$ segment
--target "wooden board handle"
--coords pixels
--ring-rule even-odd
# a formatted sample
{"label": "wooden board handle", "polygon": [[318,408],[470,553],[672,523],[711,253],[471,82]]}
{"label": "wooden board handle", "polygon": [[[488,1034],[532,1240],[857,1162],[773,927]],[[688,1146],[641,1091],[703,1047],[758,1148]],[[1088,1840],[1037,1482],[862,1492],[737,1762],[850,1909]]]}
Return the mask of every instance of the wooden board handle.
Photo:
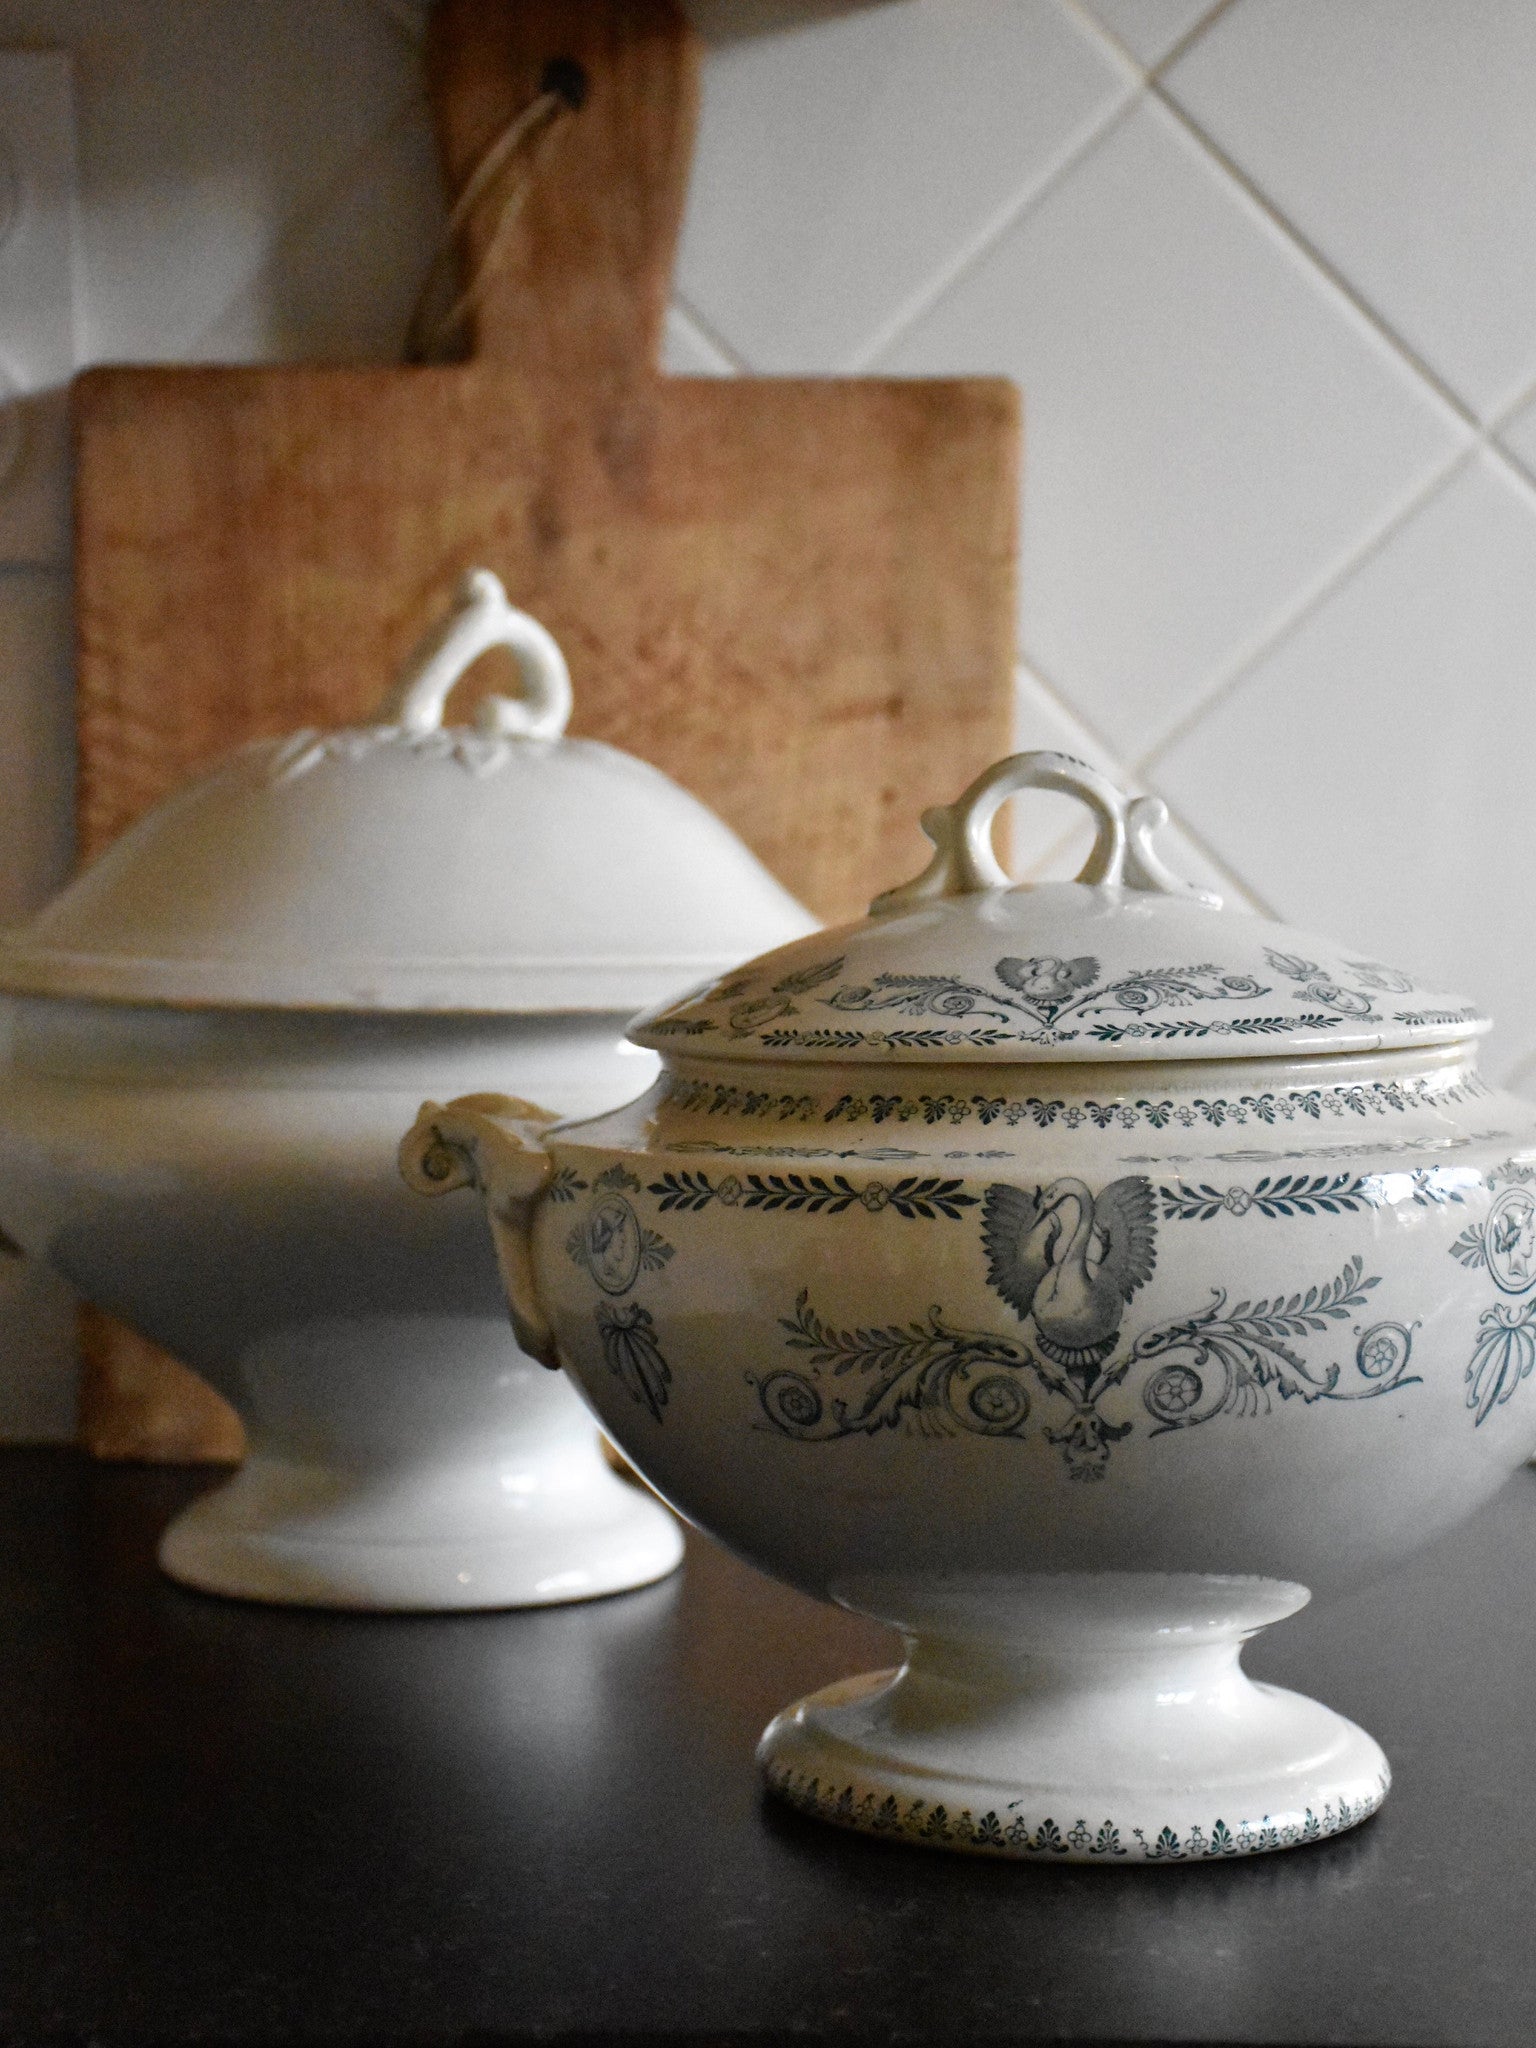
{"label": "wooden board handle", "polygon": [[[440,0],[428,29],[426,68],[448,188],[457,195],[488,148],[545,88],[553,65],[579,65],[586,92],[579,109],[561,116],[530,148],[531,180],[520,208],[497,241],[471,323],[472,352],[481,358],[518,365],[534,383],[575,379],[607,386],[654,374],[686,190],[698,101],[698,41],[673,0]],[[460,247],[467,276],[485,262],[507,184],[499,180],[465,224]]]}

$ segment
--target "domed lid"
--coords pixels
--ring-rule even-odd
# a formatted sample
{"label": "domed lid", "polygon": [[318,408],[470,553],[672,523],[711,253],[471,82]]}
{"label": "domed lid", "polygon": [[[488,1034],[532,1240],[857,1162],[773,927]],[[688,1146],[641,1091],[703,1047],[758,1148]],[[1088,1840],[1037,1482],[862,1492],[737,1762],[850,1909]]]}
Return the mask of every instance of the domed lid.
{"label": "domed lid", "polygon": [[[816,930],[814,921],[714,814],[653,767],[598,742],[562,738],[572,701],[567,666],[550,634],[508,603],[494,575],[472,571],[451,617],[418,648],[372,724],[334,732],[306,731],[249,745],[151,810],[25,927],[0,937],[0,990],[197,1006],[508,1012],[634,1010],[754,952]],[[484,698],[474,728],[442,726],[444,701],[470,662],[496,644],[512,650],[522,674],[523,699]]]}
{"label": "domed lid", "polygon": [[[1130,798],[1094,770],[1062,754],[1017,755],[987,770],[953,805],[928,811],[921,822],[938,850],[923,875],[875,900],[868,918],[781,948],[639,1021],[630,1034],[638,1045],[719,1059],[809,1062],[1083,1062],[1283,1056],[1429,1045],[1479,1035],[1489,1021],[1458,998],[1424,990],[1408,975],[1276,922],[1222,910],[1219,899],[1172,876],[1150,844],[1168,813],[1158,798]],[[1090,857],[1075,882],[1012,886],[991,852],[991,821],[1005,797],[1031,787],[1079,796],[1095,814],[1099,833]]]}

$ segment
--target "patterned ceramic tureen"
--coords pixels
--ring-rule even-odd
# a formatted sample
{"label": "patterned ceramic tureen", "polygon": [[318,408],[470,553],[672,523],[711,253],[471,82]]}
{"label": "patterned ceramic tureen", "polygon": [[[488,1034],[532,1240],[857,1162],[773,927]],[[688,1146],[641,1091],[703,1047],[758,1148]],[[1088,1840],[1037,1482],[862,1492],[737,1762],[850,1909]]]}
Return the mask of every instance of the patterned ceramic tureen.
{"label": "patterned ceramic tureen", "polygon": [[[185,788],[142,820],[27,927],[0,940],[0,1226],[94,1299],[185,1358],[233,1402],[246,1423],[250,1456],[234,1480],[197,1500],[166,1532],[160,1558],[172,1576],[209,1590],[276,1601],[384,1608],[480,1607],[571,1600],[647,1582],[679,1561],[673,1518],[608,1465],[582,1403],[514,1346],[480,1219],[427,1209],[401,1186],[394,1162],[400,1131],[429,1086],[516,1086],[573,1115],[627,1101],[654,1076],[656,1059],[623,1039],[635,1009],[815,924],[713,814],[645,763],[595,742],[561,738],[572,699],[564,660],[547,631],[508,604],[494,576],[477,571],[369,725],[257,742]],[[482,698],[474,727],[442,725],[444,703],[463,669],[495,646],[516,657],[521,696]]]}
{"label": "patterned ceramic tureen", "polygon": [[[834,1686],[781,1714],[760,1747],[769,1785],[813,1814],[875,1833],[1003,1855],[1184,1863],[1313,1841],[1369,1816],[1387,1791],[1388,1766],[1372,1737],[1320,1704],[1246,1678],[1241,1642],[1321,1592],[1381,1568],[1477,1508],[1536,1445],[1536,1116],[1478,1078],[1473,1048],[1486,1020],[1381,962],[1221,906],[1170,875],[1151,842],[1166,813],[1059,754],[1005,761],[924,824],[938,851],[925,874],[876,901],[868,920],[792,944],[652,1015],[632,1035],[665,1059],[651,1093],[618,1114],[549,1131],[523,1103],[427,1105],[403,1149],[407,1175],[426,1192],[473,1182],[484,1191],[524,1347],[567,1368],[639,1468],[680,1511],[774,1574],[902,1630],[906,1663]],[[1076,883],[1011,888],[990,851],[991,818],[1005,796],[1028,787],[1073,793],[1094,811],[1098,840]]]}

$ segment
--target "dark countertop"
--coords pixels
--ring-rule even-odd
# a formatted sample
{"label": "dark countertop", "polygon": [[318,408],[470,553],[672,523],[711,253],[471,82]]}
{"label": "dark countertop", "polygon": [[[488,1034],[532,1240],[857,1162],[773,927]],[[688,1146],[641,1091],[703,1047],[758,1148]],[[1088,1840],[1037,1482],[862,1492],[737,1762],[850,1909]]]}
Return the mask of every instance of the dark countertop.
{"label": "dark countertop", "polygon": [[770,1713],[809,1688],[889,1658],[881,1632],[774,1586],[695,1538],[682,1576],[636,1595],[524,1615],[367,1619],[242,1606],[175,1589],[153,1570],[158,1528],[211,1475],[92,1467],[65,1451],[0,1451],[0,2042],[417,2043],[872,2040],[1363,2044],[1363,2048],[1531,2047],[1536,2029],[1536,1474],[1523,1474],[1481,1519],[1381,1584],[1276,1629],[1248,1654],[1254,1673],[1301,1686],[1363,1722],[1388,1748],[1397,1784],[1377,1819],[1329,1843],[1213,1868],[1048,1868],[938,1854],[843,1834],[759,1800],[752,1747]]}

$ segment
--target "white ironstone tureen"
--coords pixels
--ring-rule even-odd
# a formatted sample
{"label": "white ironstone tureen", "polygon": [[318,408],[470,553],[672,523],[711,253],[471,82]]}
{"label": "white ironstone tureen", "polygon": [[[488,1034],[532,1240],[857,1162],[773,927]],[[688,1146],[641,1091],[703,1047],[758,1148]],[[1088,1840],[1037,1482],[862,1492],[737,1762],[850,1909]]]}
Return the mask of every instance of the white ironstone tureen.
{"label": "white ironstone tureen", "polygon": [[[1314,1841],[1369,1816],[1387,1790],[1388,1764],[1373,1738],[1320,1703],[1249,1680],[1238,1663],[1242,1641],[1323,1592],[1386,1566],[1484,1502],[1536,1445],[1536,1115],[1477,1077],[1478,1014],[1372,959],[1220,905],[1170,876],[1151,843],[1166,813],[1064,756],[1032,753],[1002,763],[924,824],[939,850],[920,879],[879,899],[866,921],[791,944],[651,1015],[632,1035],[665,1059],[651,1092],[619,1113],[550,1130],[524,1102],[427,1104],[401,1152],[407,1177],[426,1193],[472,1182],[484,1192],[523,1346],[567,1370],[640,1470],[679,1511],[773,1574],[903,1631],[903,1667],[834,1685],[779,1715],[760,1746],[769,1786],[812,1813],[876,1833],[1009,1856],[1185,1863]],[[1074,793],[1096,814],[1097,845],[1077,882],[1011,888],[989,849],[991,816],[1007,794],[1032,787]]]}
{"label": "white ironstone tureen", "polygon": [[[634,1010],[815,923],[714,815],[649,765],[597,742],[562,738],[572,693],[552,638],[477,570],[369,725],[251,744],[150,812],[25,928],[0,938],[0,1227],[94,1300],[186,1359],[237,1407],[250,1448],[239,1474],[186,1509],[164,1535],[160,1559],[174,1578],[213,1591],[275,1601],[380,1608],[502,1607],[588,1598],[659,1578],[679,1561],[679,1532],[664,1508],[610,1468],[583,1404],[516,1349],[479,1219],[424,1209],[394,1170],[399,1132],[428,1086],[517,1086],[570,1115],[612,1107],[645,1087],[657,1062],[623,1037]],[[445,701],[465,667],[497,645],[516,657],[522,697],[484,697],[473,728],[442,725]]]}

